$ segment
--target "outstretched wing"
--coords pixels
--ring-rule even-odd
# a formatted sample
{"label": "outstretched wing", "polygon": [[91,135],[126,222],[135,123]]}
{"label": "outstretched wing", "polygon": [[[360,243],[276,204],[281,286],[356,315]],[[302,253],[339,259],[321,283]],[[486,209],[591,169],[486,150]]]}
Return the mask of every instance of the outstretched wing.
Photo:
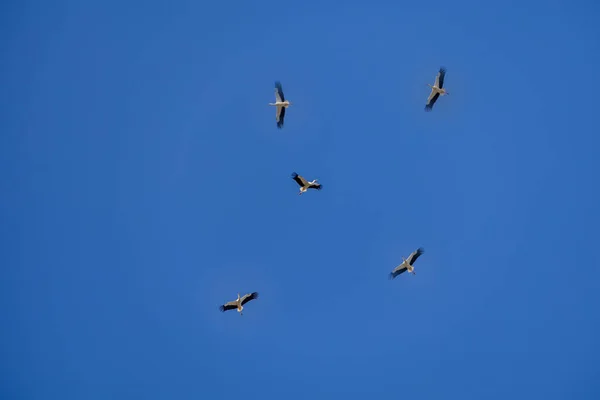
{"label": "outstretched wing", "polygon": [[287,108],[278,106],[277,108],[276,115],[277,127],[281,129],[283,126],[286,109]]}
{"label": "outstretched wing", "polygon": [[228,310],[237,309],[237,305],[236,301],[232,301],[220,306],[219,308],[221,312],[224,312]]}
{"label": "outstretched wing", "polygon": [[281,83],[278,81],[276,81],[275,84],[275,92],[276,100],[277,102],[281,102],[285,101],[284,93],[283,92]]}
{"label": "outstretched wing", "polygon": [[244,295],[241,299],[241,304],[243,305],[250,301],[258,298],[258,292],[254,292],[249,294]]}
{"label": "outstretched wing", "polygon": [[414,263],[419,257],[421,255],[424,253],[424,249],[421,247],[417,249],[417,250],[410,254],[410,255],[407,260],[410,265],[413,265]]}
{"label": "outstretched wing", "polygon": [[440,67],[438,75],[437,74],[436,79],[435,86],[436,86],[441,89],[442,87],[443,89],[444,82],[444,78],[446,73],[446,69],[444,67]]}
{"label": "outstretched wing", "polygon": [[401,264],[402,265],[397,266],[389,275],[389,279],[393,279],[397,277],[399,275],[407,271],[407,268]]}
{"label": "outstretched wing", "polygon": [[292,174],[292,178],[302,187],[306,186],[308,183],[303,177],[294,172]]}
{"label": "outstretched wing", "polygon": [[439,97],[439,93],[435,92],[434,93],[433,89],[428,99],[427,103],[425,107],[425,111],[431,111],[433,107],[433,106]]}
{"label": "outstretched wing", "polygon": [[316,184],[311,184],[309,187],[309,189],[313,189],[320,190],[322,189],[322,185],[318,183],[314,183]]}

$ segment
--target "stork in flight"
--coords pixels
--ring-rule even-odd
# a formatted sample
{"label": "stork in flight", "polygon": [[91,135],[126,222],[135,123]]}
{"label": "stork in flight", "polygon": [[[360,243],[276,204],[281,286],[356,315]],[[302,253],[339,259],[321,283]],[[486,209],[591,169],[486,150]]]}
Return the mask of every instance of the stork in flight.
{"label": "stork in flight", "polygon": [[431,111],[435,103],[440,95],[448,95],[449,93],[443,88],[446,71],[444,67],[441,67],[436,77],[434,85],[426,84],[431,88],[431,92],[428,99],[425,107],[425,111]]}
{"label": "stork in flight", "polygon": [[272,106],[276,106],[276,117],[277,127],[281,129],[283,127],[285,114],[287,107],[293,103],[286,100],[283,92],[281,83],[277,80],[275,83],[275,93],[276,103],[268,103]]}
{"label": "stork in flight", "polygon": [[245,295],[240,298],[239,292],[237,295],[237,299],[224,304],[219,307],[220,311],[223,312],[230,310],[236,309],[242,316],[243,305],[252,300],[258,298],[258,292],[254,292]]}
{"label": "stork in flight", "polygon": [[299,184],[300,188],[300,190],[298,194],[300,195],[305,192],[309,189],[314,189],[321,190],[322,186],[321,184],[317,183],[317,179],[312,180],[314,181],[308,182],[306,179],[294,172],[292,174],[292,178]]}
{"label": "stork in flight", "polygon": [[409,255],[408,259],[404,259],[402,256],[403,262],[399,265],[389,274],[389,278],[392,279],[396,278],[399,275],[407,271],[415,275],[413,263],[417,260],[420,255],[424,253],[424,248],[419,248]]}

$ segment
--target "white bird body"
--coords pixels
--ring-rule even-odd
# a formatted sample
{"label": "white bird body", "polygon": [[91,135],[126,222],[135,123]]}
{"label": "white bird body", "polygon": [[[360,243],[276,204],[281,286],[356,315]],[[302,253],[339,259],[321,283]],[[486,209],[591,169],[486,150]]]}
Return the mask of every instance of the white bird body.
{"label": "white bird body", "polygon": [[288,100],[281,102],[278,101],[274,103],[269,103],[269,105],[274,106],[282,107],[286,107],[286,108],[291,104]]}
{"label": "white bird body", "polygon": [[243,310],[243,305],[242,307],[240,299],[240,295],[241,294],[237,293],[237,298],[236,302],[237,304],[237,311],[241,314]]}
{"label": "white bird body", "polygon": [[434,93],[438,93],[442,95],[448,94],[447,93],[445,89],[430,85],[429,83],[428,86],[432,88],[432,91],[436,92]]}
{"label": "white bird body", "polygon": [[315,185],[317,183],[317,179],[312,180],[314,181],[308,182],[308,184],[306,185],[301,187],[300,190],[300,194],[306,192],[311,185]]}
{"label": "white bird body", "polygon": [[404,268],[410,273],[416,274],[414,272],[414,267],[403,257],[402,256],[403,263],[398,267]]}

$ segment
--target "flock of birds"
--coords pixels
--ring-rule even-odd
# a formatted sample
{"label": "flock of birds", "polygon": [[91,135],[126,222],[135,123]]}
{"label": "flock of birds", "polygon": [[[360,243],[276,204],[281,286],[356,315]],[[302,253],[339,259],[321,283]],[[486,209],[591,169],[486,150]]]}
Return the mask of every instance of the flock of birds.
{"label": "flock of birds", "polygon": [[[444,80],[446,72],[445,68],[441,67],[435,79],[434,85],[426,84],[432,89],[425,105],[425,111],[431,111],[439,97],[449,94],[444,87]],[[275,102],[268,105],[276,107],[276,122],[279,129],[283,128],[286,110],[292,103],[285,99],[281,83],[275,81]],[[392,270],[389,275],[389,279],[394,279],[399,275],[407,271],[415,276],[414,264],[419,257],[424,253],[424,249],[420,247],[409,255],[407,259],[402,257],[403,262]],[[237,299],[226,303],[219,307],[222,312],[230,310],[237,310],[240,315],[243,315],[244,305],[250,301],[259,298],[258,292],[253,292],[241,296],[237,293]],[[300,187],[298,195],[301,195],[309,189],[322,190],[322,185],[315,179],[309,181],[295,172],[290,176]]]}

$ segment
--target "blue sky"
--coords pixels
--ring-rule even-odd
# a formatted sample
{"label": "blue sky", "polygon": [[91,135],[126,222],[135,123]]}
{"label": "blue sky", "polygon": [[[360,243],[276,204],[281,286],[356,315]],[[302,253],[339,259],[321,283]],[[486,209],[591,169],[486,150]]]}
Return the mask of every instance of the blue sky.
{"label": "blue sky", "polygon": [[[1,5],[0,209],[2,242],[0,291],[1,397],[7,399],[311,399],[596,399],[600,396],[599,229],[599,134],[593,88],[600,62],[599,3],[592,1],[454,2],[339,2],[65,1],[9,1]],[[438,69],[447,67],[446,86],[452,95],[439,99],[431,114],[422,110]],[[273,81],[280,80],[291,105],[283,131],[275,127]],[[390,282],[386,274],[420,245],[426,251],[416,264],[417,276],[405,274]],[[258,291],[261,298],[247,305],[244,316],[217,311],[219,305],[249,291]],[[298,197],[292,171],[323,183],[323,190]]]}

